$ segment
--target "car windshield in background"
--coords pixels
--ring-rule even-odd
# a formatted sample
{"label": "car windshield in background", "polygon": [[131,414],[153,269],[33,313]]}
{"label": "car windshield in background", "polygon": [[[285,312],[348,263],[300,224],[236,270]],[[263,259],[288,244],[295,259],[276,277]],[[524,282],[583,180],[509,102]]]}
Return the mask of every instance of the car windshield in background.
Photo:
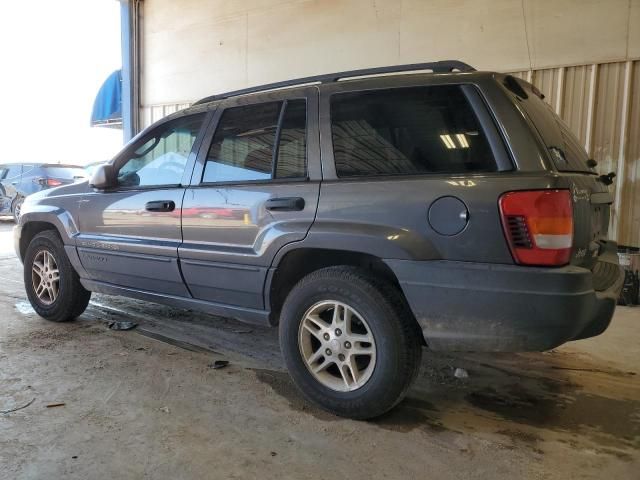
{"label": "car windshield in background", "polygon": [[45,167],[45,171],[47,176],[60,179],[79,180],[84,179],[88,177],[87,173],[84,168],[76,167]]}
{"label": "car windshield in background", "polygon": [[[532,85],[511,76],[511,81],[516,80],[517,84],[513,87],[513,83],[506,85],[509,90],[515,94],[520,104],[536,128],[547,148],[557,170],[567,172],[583,172],[595,174],[595,170],[589,168],[587,164],[588,156],[582,144],[566,124],[537,93],[533,91]],[[524,93],[526,98],[522,97]]]}

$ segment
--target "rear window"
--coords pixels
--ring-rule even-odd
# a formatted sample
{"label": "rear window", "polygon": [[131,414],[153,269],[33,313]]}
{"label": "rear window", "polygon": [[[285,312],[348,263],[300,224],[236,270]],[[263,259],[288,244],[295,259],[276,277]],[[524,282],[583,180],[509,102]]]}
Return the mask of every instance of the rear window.
{"label": "rear window", "polygon": [[415,87],[337,94],[331,97],[332,135],[336,170],[339,177],[441,173],[490,172],[498,169],[484,133],[460,86],[443,86]]}
{"label": "rear window", "polygon": [[525,99],[506,83],[507,88],[511,90],[540,135],[557,170],[567,172],[580,172],[597,173],[587,166],[588,156],[583,146],[578,139],[564,122],[540,96],[532,85],[522,80],[511,77],[512,82],[515,79],[519,87],[527,94]]}
{"label": "rear window", "polygon": [[73,180],[87,177],[87,173],[84,168],[70,167],[46,167],[44,170],[47,176],[52,178]]}
{"label": "rear window", "polygon": [[4,173],[2,178],[7,180],[16,178],[20,176],[21,174],[22,169],[22,165],[18,164],[14,165],[8,165],[5,167],[6,169]]}

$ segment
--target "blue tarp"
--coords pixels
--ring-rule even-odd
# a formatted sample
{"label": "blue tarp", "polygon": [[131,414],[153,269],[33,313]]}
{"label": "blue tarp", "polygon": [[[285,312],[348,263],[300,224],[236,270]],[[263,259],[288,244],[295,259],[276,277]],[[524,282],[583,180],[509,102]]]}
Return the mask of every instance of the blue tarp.
{"label": "blue tarp", "polygon": [[99,90],[94,102],[91,118],[91,126],[113,126],[122,124],[122,77],[121,70],[117,70],[110,75],[104,82]]}

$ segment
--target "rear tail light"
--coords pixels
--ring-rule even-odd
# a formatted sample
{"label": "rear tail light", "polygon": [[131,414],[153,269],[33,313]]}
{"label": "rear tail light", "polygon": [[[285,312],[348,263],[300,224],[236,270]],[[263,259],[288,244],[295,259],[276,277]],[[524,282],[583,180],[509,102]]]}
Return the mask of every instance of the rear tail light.
{"label": "rear tail light", "polygon": [[59,180],[51,178],[46,178],[40,177],[42,178],[37,178],[33,180],[35,184],[36,183],[43,186],[55,187],[58,186],[63,185],[63,182]]}
{"label": "rear tail light", "polygon": [[503,227],[514,259],[518,264],[548,266],[560,266],[569,263],[573,242],[573,212],[570,192],[565,190],[510,191],[500,197],[499,203]]}

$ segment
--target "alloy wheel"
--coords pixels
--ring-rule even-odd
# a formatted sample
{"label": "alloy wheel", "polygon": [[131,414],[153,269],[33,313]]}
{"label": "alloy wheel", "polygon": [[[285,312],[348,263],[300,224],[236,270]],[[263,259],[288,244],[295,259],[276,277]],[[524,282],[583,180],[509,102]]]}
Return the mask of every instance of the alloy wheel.
{"label": "alloy wheel", "polygon": [[316,303],[305,313],[299,327],[298,338],[300,353],[307,368],[314,378],[323,385],[335,391],[346,392],[360,389],[370,378],[376,365],[376,345],[371,329],[363,317],[352,307],[342,302],[330,300]]}
{"label": "alloy wheel", "polygon": [[32,266],[32,282],[33,290],[41,303],[45,305],[50,305],[55,302],[59,294],[60,276],[57,262],[53,255],[47,250],[41,250],[35,255]]}

